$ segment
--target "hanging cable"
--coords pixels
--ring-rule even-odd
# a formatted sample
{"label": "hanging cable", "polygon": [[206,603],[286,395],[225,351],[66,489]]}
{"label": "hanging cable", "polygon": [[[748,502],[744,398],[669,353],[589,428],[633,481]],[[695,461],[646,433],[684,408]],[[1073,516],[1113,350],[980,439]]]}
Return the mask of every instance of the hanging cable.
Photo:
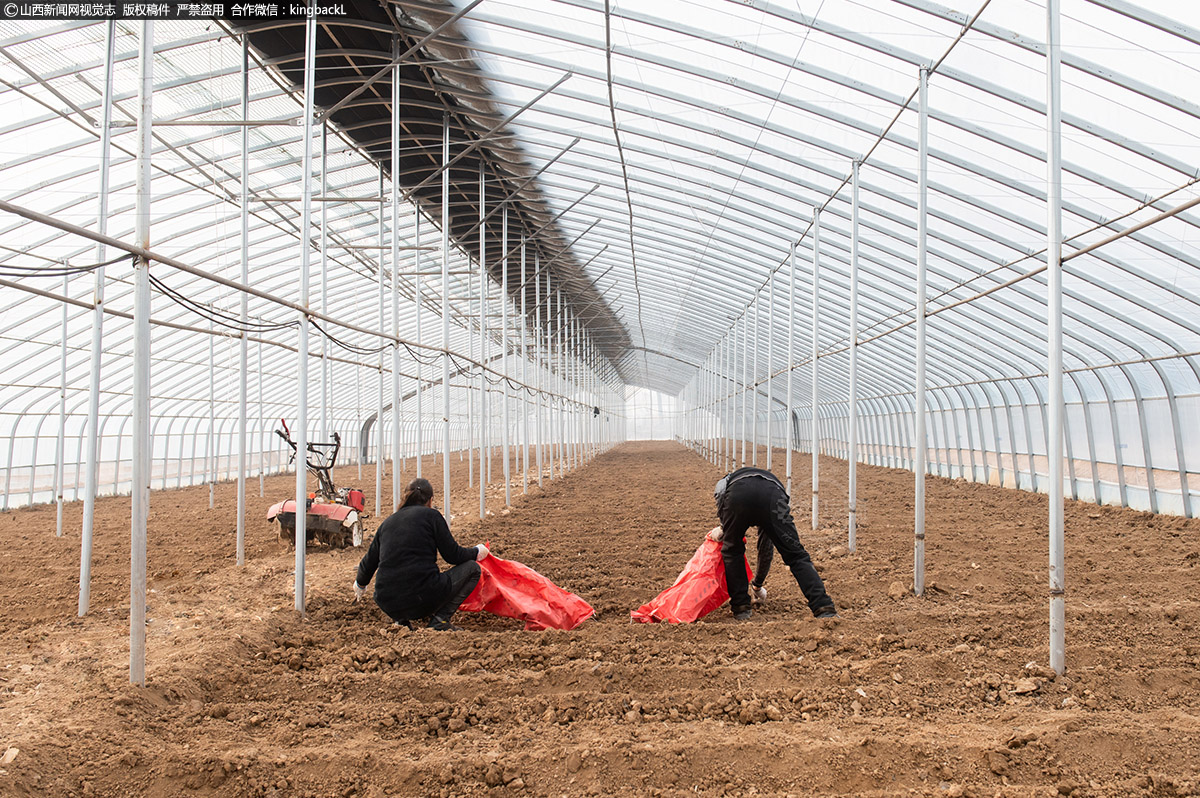
{"label": "hanging cable", "polygon": [[151,284],[167,297],[177,304],[209,321],[234,330],[248,332],[261,332],[279,330],[298,327],[298,322],[294,321],[277,323],[259,322],[248,322],[244,324],[239,318],[188,298],[165,284],[157,277],[150,275],[149,279]]}
{"label": "hanging cable", "polygon": [[[630,263],[632,271],[635,295],[637,295],[637,317],[644,347],[647,341],[642,316],[642,301],[638,276],[636,252],[634,238],[634,216],[632,204],[632,194],[630,186],[627,167],[616,118],[613,88],[612,63],[611,19],[610,0],[604,1],[606,80],[610,114],[615,143],[620,161],[625,191],[625,196],[629,217]],[[648,376],[649,367],[643,351],[643,366]]]}
{"label": "hanging cable", "polygon": [[0,264],[0,275],[8,277],[39,277],[64,276],[87,273],[128,260],[132,260],[134,256],[129,253],[104,262],[82,266],[71,265],[65,262],[61,265],[51,266],[28,267],[9,264]]}

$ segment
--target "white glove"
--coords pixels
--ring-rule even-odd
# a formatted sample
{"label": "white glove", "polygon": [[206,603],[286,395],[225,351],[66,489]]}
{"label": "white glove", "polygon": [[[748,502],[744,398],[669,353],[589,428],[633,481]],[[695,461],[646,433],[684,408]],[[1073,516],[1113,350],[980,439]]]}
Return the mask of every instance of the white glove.
{"label": "white glove", "polygon": [[761,605],[766,602],[767,592],[765,586],[761,587],[756,587],[751,583],[749,590],[752,605],[756,606]]}
{"label": "white glove", "polygon": [[484,544],[480,543],[475,547],[477,548],[476,561],[481,561],[488,557],[491,553],[488,547]]}
{"label": "white glove", "polygon": [[365,593],[365,587],[358,585],[356,578],[353,582],[353,588],[355,597],[354,600],[356,603],[360,603]]}
{"label": "white glove", "polygon": [[717,527],[709,531],[706,536],[709,540],[720,542],[723,540],[723,531],[721,527]]}

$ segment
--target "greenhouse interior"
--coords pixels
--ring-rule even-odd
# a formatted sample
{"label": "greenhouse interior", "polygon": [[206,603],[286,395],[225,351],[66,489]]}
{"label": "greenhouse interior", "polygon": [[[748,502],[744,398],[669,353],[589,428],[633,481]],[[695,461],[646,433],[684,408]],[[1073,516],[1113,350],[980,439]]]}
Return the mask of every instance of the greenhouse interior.
{"label": "greenhouse interior", "polygon": [[[0,19],[0,349],[0,469],[6,548],[19,537],[45,561],[7,552],[13,595],[54,564],[55,623],[107,623],[125,686],[153,684],[163,575],[154,550],[157,531],[203,518],[221,537],[208,566],[237,578],[269,559],[280,624],[329,624],[322,571],[336,543],[357,561],[379,523],[400,507],[410,478],[430,477],[449,528],[481,539],[580,479],[592,487],[561,500],[580,517],[623,502],[696,504],[690,535],[656,573],[666,586],[708,529],[715,479],[745,466],[772,470],[786,488],[798,531],[837,599],[839,568],[863,568],[888,519],[888,568],[796,662],[810,662],[888,596],[911,616],[870,636],[904,638],[934,604],[980,593],[949,587],[944,491],[974,491],[1023,508],[1004,512],[976,500],[979,552],[1012,545],[1019,551],[1030,639],[1002,648],[1029,652],[1043,696],[1085,662],[1089,601],[1067,577],[1122,558],[1131,580],[1175,585],[1164,622],[1185,634],[1197,612],[1194,519],[1200,509],[1200,209],[1200,4],[1143,0],[380,0],[309,9],[273,4],[119,4],[126,18]],[[571,770],[479,766],[475,782],[424,761],[379,794],[468,794],[483,789],[651,794],[582,777],[602,747],[600,733]],[[1002,766],[927,782],[895,766],[890,787],[866,781],[831,782],[814,793],[891,795],[948,784],[939,794],[981,795],[1039,781],[1009,762],[1026,746],[1009,742]],[[1043,762],[1044,784],[1064,795],[1200,794],[1200,756],[1191,744],[1170,793],[1090,762],[1094,780]],[[1180,572],[1137,568],[1143,540],[1115,543],[1108,554],[1072,551],[1103,543],[1108,516],[1173,531],[1162,546],[1193,546]],[[359,491],[352,536],[312,539],[313,513],[294,512],[335,480]],[[86,794],[87,777],[47,773],[27,794]],[[95,580],[105,536],[123,538],[116,576]],[[798,700],[763,716],[821,716],[820,700]],[[873,502],[872,479],[896,481],[895,512]],[[264,509],[291,503],[292,528],[267,526]],[[573,560],[554,580],[586,588],[588,569]],[[561,529],[522,552],[537,570],[536,551],[568,544]],[[302,794],[263,777],[243,794]],[[1010,706],[1024,695],[1019,680],[989,690]],[[614,721],[652,716],[650,706],[628,701]],[[654,789],[691,791],[700,768]],[[762,794],[791,794],[797,786],[777,773]],[[1012,539],[988,527],[1022,514]],[[571,710],[542,701],[558,730]],[[101,794],[121,794],[127,783],[90,781]],[[646,510],[664,528],[677,529],[670,511]],[[342,560],[337,583],[345,594],[354,563]],[[725,773],[725,787],[741,795],[751,783]],[[1080,709],[1102,689],[1078,682]],[[1179,700],[1200,707],[1194,677]],[[862,689],[852,720],[874,710]],[[200,5],[220,7],[206,19],[185,18]],[[969,569],[1000,568],[976,553]],[[309,781],[312,795],[344,783]],[[627,614],[606,635],[628,633]]]}

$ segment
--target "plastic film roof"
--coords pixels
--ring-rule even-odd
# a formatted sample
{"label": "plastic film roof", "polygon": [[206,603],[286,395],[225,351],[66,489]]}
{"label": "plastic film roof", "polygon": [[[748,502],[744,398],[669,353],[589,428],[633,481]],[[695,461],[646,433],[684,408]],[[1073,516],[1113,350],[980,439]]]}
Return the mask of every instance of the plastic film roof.
{"label": "plastic film roof", "polygon": [[[563,256],[554,278],[624,383],[679,394],[735,328],[775,340],[772,362],[760,345],[758,377],[783,371],[810,350],[814,207],[821,209],[818,347],[828,355],[821,391],[833,401],[846,396],[852,161],[861,160],[859,251],[862,397],[911,395],[917,234],[916,91],[920,66],[933,66],[929,82],[928,298],[930,312],[989,290],[998,290],[929,317],[929,378],[951,404],[1045,372],[1046,286],[1041,275],[1000,287],[1042,266],[1045,243],[1045,4],[1021,0],[941,4],[912,0],[675,1],[485,0],[419,52],[419,70],[405,83],[415,122],[452,114],[456,141],[477,137],[559,80],[571,77],[516,118],[455,177],[452,347],[467,352],[471,326],[466,275],[479,251],[469,231],[481,160],[490,191],[505,195],[538,169],[513,215],[536,240],[544,258]],[[1200,6],[1116,0],[1065,0],[1062,4],[1064,217],[1065,255],[1196,199],[1200,148],[1194,87],[1200,75]],[[1064,264],[1064,350],[1068,400],[1200,394],[1200,214],[1188,209]],[[0,195],[7,200],[95,230],[104,25],[23,23],[0,26]],[[152,247],[230,280],[239,276],[240,129],[164,125],[155,129]],[[234,119],[240,115],[241,30],[223,24],[161,23],[156,25],[155,120]],[[0,348],[9,364],[1,402],[12,413],[47,412],[56,394],[61,306],[62,278],[23,277],[9,269],[0,292]],[[294,200],[256,204],[250,218],[252,283],[281,297],[294,293],[299,227],[300,133],[294,124],[249,130],[253,192]],[[410,44],[463,4],[399,1],[369,12],[369,26],[322,19],[317,81],[328,106],[386,64],[392,30]],[[381,225],[379,203],[349,199],[323,207],[330,237],[328,283],[313,282],[314,303],[332,315],[375,329],[379,253],[354,247]],[[210,324],[158,291],[154,300],[155,414],[186,417],[208,413],[208,341],[188,330]],[[386,117],[388,81],[381,81],[328,132],[327,196],[378,197],[381,164],[390,176],[388,129],[372,127],[371,106]],[[251,30],[250,119],[294,119],[299,115],[296,54],[303,51],[303,23]],[[0,217],[0,268],[113,258],[78,238],[7,215]],[[133,232],[133,128],[114,129],[108,233],[128,240]],[[118,317],[106,321],[106,413],[127,411],[131,326]],[[295,398],[291,331],[263,326],[263,370],[271,400],[285,406]],[[136,117],[136,25],[117,24],[114,119],[128,124]],[[86,395],[90,311],[81,304],[67,307],[71,411],[78,414]],[[196,276],[166,272],[162,282],[214,313],[235,314],[241,296]],[[433,242],[441,219],[431,199],[417,192],[395,231],[406,247]],[[437,164],[427,130],[412,128],[403,145],[415,160],[402,168],[409,188]],[[120,314],[132,310],[130,264],[109,266],[108,306]],[[335,383],[333,405],[354,416],[367,374]],[[786,354],[791,245],[796,246],[795,356]],[[263,325],[287,325],[295,315],[251,297],[250,315]],[[400,279],[402,333],[416,326],[416,282]],[[437,285],[420,289],[428,313],[423,340],[438,346]],[[218,383],[235,381],[235,344],[217,340]],[[76,274],[64,290],[82,303],[91,300],[92,278]],[[351,30],[377,37],[372,49],[346,38]],[[367,348],[376,342],[346,333],[345,343]],[[338,349],[349,364],[374,358]],[[795,373],[798,398],[808,377]]]}
{"label": "plastic film roof", "polygon": [[[574,230],[596,216],[605,221],[590,237],[610,247],[588,270],[611,269],[623,292],[620,315],[632,344],[618,365],[625,380],[674,393],[748,309],[761,341],[786,339],[788,246],[799,240],[797,327],[810,330],[812,208],[821,212],[820,349],[833,352],[848,341],[851,161],[865,158],[860,177],[861,337],[873,336],[912,320],[915,301],[918,68],[935,64],[929,87],[929,311],[999,286],[1044,264],[1045,230],[1044,4],[1011,0],[948,5],[920,2],[765,2],[613,3],[567,0],[543,3],[484,3],[463,23],[502,96],[516,97],[570,69],[575,77],[516,121],[525,138],[548,142],[584,139],[542,182],[561,204],[595,180],[603,185],[563,224]],[[1187,87],[1197,77],[1197,10],[1173,4],[1170,19],[1134,4],[1108,1],[1063,3],[1064,229],[1068,253],[1193,199],[1197,174],[1196,106]],[[1065,282],[1066,369],[1198,351],[1196,213],[1186,212],[1067,263]],[[1042,373],[1045,369],[1045,284],[1037,276],[930,318],[930,380],[946,385]],[[912,326],[862,347],[866,391],[883,394],[911,389]],[[1194,357],[1142,369],[1146,389],[1163,392],[1159,370],[1189,393],[1197,387]],[[845,364],[828,369],[831,397],[845,395]],[[775,362],[762,375],[788,366],[781,346]],[[1087,377],[1077,377],[1079,389],[1100,392]],[[807,351],[810,337],[803,331],[796,348]],[[767,304],[774,283],[774,320]]]}

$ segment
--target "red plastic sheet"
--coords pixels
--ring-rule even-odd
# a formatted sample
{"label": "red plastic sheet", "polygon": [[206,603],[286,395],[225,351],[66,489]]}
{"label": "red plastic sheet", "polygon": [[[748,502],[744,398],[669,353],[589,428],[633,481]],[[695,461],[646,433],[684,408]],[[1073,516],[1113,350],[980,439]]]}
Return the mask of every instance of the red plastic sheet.
{"label": "red plastic sheet", "polygon": [[549,628],[572,630],[594,615],[594,609],[580,597],[562,589],[534,570],[518,562],[502,559],[492,555],[480,562],[481,578],[475,589],[460,606],[461,610],[471,612],[486,611],[499,616],[525,620],[525,630],[543,630]]}
{"label": "red plastic sheet", "polygon": [[[666,621],[672,623],[689,623],[700,619],[721,606],[729,597],[721,551],[721,543],[706,538],[686,566],[673,585],[646,604],[630,613],[632,620],[643,623]],[[746,567],[748,579],[752,575],[748,561]]]}

